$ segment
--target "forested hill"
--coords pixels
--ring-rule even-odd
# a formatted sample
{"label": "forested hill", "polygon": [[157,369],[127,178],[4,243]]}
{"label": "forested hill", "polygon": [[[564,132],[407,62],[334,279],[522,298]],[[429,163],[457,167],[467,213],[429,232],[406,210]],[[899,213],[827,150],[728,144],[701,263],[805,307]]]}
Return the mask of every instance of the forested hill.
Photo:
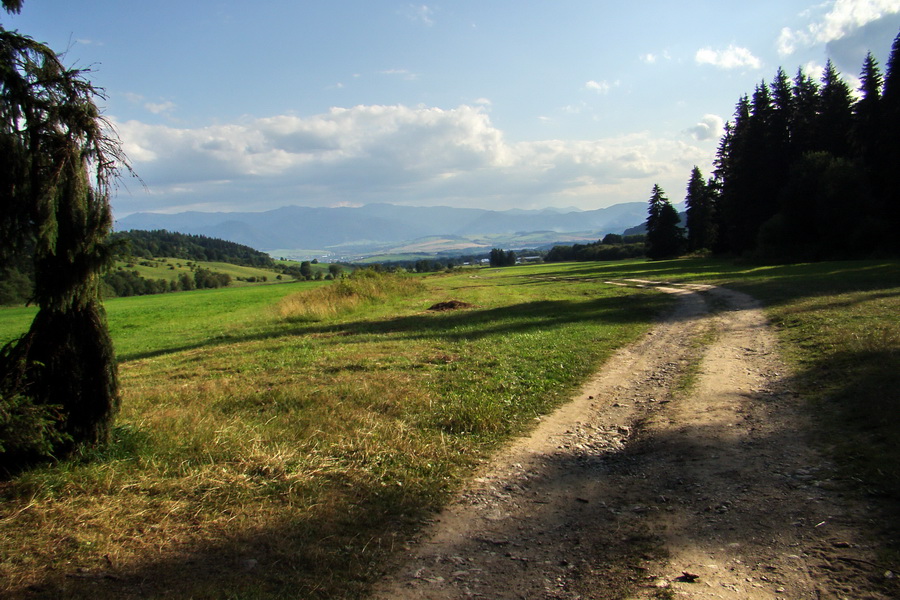
{"label": "forested hill", "polygon": [[239,265],[257,267],[274,267],[274,261],[269,255],[244,245],[201,235],[185,234],[163,230],[146,231],[142,229],[113,233],[110,240],[123,240],[128,243],[122,252],[132,256],[145,258],[160,257],[168,257],[200,261],[223,262]]}

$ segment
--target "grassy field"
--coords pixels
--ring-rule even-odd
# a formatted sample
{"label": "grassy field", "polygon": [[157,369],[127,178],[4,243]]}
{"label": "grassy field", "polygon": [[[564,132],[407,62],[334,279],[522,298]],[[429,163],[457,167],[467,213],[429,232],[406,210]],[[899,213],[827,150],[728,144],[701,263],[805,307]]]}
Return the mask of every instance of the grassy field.
{"label": "grassy field", "polygon": [[[271,269],[243,266],[220,262],[196,261],[174,258],[154,258],[152,259],[134,259],[130,262],[122,261],[117,261],[116,268],[126,270],[137,271],[141,277],[152,280],[163,279],[169,281],[176,281],[184,272],[193,277],[191,265],[217,272],[228,274],[232,279],[232,286],[253,285],[242,280],[252,279],[256,281],[263,281],[262,277],[273,283],[280,274]],[[281,275],[283,281],[291,281],[294,279],[287,275]]]}
{"label": "grassy field", "polygon": [[[765,300],[795,371],[795,383],[821,421],[822,441],[878,495],[900,497],[897,375],[900,371],[900,269],[897,262],[829,263],[780,267],[748,267],[717,261],[684,260],[660,262],[580,263],[477,270],[415,279],[413,285],[359,302],[331,315],[303,309],[316,301],[286,297],[299,289],[333,303],[316,283],[225,289],[114,300],[106,304],[120,362],[123,406],[112,446],[82,459],[38,469],[0,486],[0,595],[27,598],[191,597],[196,598],[360,598],[391,552],[401,549],[418,521],[442,504],[482,457],[564,400],[617,347],[639,336],[673,300],[655,292],[609,285],[604,281],[624,277],[723,283]],[[22,309],[0,309],[0,337],[26,329],[29,315]],[[471,308],[445,312],[426,311],[434,302],[467,301]]]}

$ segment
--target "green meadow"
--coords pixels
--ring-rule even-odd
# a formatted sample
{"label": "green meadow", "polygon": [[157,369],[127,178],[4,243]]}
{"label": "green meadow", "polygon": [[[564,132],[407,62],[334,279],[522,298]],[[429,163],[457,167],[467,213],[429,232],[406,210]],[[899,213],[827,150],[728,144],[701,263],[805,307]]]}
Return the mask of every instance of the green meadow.
{"label": "green meadow", "polygon": [[[350,280],[229,288],[110,300],[105,304],[120,363],[122,406],[112,444],[74,460],[42,467],[0,485],[0,591],[9,597],[72,598],[357,598],[363,596],[388,559],[401,550],[420,522],[447,501],[481,459],[560,404],[619,347],[645,333],[674,300],[653,290],[621,287],[605,282],[627,278],[723,283],[763,300],[792,367],[792,384],[818,419],[818,442],[873,494],[900,499],[900,398],[900,269],[896,260],[762,267],[707,260],[675,260],[658,262],[578,263],[475,269],[424,277],[353,276]],[[0,339],[8,340],[27,328],[33,309],[0,309]],[[467,304],[457,311],[428,311],[430,305],[452,299]]]}
{"label": "green meadow", "polygon": [[[180,275],[186,273],[192,276],[193,272],[191,265],[213,271],[228,274],[232,279],[232,286],[252,285],[243,280],[268,281],[273,283],[280,274],[270,269],[244,266],[221,262],[197,261],[175,258],[165,258],[143,259],[136,258],[130,261],[116,261],[115,269],[137,271],[141,277],[152,280],[163,279],[170,281],[176,281]],[[291,281],[294,279],[288,275],[281,275],[282,281]]]}

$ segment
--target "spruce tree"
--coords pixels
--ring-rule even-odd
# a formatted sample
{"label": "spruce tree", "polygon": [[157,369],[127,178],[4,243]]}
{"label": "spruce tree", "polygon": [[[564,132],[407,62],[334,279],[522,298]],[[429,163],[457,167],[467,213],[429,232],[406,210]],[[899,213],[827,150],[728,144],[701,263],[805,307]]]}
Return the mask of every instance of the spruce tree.
{"label": "spruce tree", "polygon": [[656,260],[678,256],[684,249],[685,244],[683,231],[678,226],[680,218],[676,210],[671,204],[660,186],[655,184],[652,191],[648,209],[648,217],[646,223],[646,253],[649,258]]}
{"label": "spruce tree", "polygon": [[882,124],[881,113],[881,95],[882,75],[874,58],[870,51],[866,57],[860,77],[860,97],[853,106],[853,137],[855,155],[869,165],[874,165],[879,158],[879,149]]}
{"label": "spruce tree", "polygon": [[900,251],[900,236],[896,235],[900,227],[900,188],[894,182],[897,165],[900,165],[900,33],[894,40],[889,58],[886,64],[883,91],[881,102],[882,134],[880,148],[882,159],[876,168],[876,187],[880,202],[880,209],[887,226],[893,251]]}
{"label": "spruce tree", "polygon": [[715,217],[718,234],[715,250],[720,253],[739,253],[741,249],[736,242],[737,232],[743,211],[748,202],[752,201],[747,192],[746,171],[743,167],[743,154],[746,144],[748,127],[750,119],[750,99],[745,95],[740,98],[736,106],[733,122],[726,125],[726,131],[720,143],[715,161],[714,177],[718,194]]}
{"label": "spruce tree", "polygon": [[713,209],[711,192],[707,183],[704,179],[698,166],[694,166],[687,188],[687,193],[685,198],[687,229],[688,234],[687,241],[687,247],[690,252],[713,248],[714,236]]}
{"label": "spruce tree", "polygon": [[836,157],[845,158],[851,156],[851,137],[852,125],[851,94],[848,86],[843,80],[831,61],[828,59],[821,82],[820,93],[819,115],[816,121],[816,128],[818,132],[817,150],[827,152]]}
{"label": "spruce tree", "polygon": [[[100,272],[110,263],[112,254],[105,242],[112,225],[109,191],[118,169],[127,164],[94,102],[101,95],[84,77],[84,71],[65,68],[51,49],[21,34],[0,29],[0,148],[5,159],[0,167],[0,252],[7,255],[30,247],[35,281],[32,301],[40,308],[28,332],[0,351],[0,398],[6,410],[15,403],[21,415],[36,415],[48,443],[12,444],[0,438],[0,467],[11,469],[29,452],[53,452],[58,456],[78,446],[104,441],[119,403],[115,357],[99,298]],[[4,1],[5,8],[18,10],[22,3]]]}
{"label": "spruce tree", "polygon": [[789,126],[790,134],[791,161],[795,160],[804,154],[814,150],[817,140],[816,125],[820,102],[818,86],[812,78],[804,73],[802,69],[799,69],[793,81],[792,98],[792,108]]}

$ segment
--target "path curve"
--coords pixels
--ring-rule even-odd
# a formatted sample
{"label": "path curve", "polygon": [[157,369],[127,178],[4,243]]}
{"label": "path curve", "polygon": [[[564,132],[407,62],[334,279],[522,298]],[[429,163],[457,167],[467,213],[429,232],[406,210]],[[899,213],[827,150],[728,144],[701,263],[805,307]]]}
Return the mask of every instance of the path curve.
{"label": "path curve", "polygon": [[769,326],[757,302],[745,294],[714,286],[665,284],[626,279],[617,285],[651,286],[680,297],[676,309],[640,340],[616,353],[572,401],[544,419],[529,436],[517,440],[484,466],[480,474],[438,517],[409,550],[406,562],[376,587],[375,598],[386,600],[480,598],[576,599],[621,597],[639,600],[656,598],[793,599],[864,598],[883,600],[875,581],[882,575],[858,525],[865,522],[865,507],[853,505],[848,483],[832,478],[830,466],[805,443],[807,428]]}

